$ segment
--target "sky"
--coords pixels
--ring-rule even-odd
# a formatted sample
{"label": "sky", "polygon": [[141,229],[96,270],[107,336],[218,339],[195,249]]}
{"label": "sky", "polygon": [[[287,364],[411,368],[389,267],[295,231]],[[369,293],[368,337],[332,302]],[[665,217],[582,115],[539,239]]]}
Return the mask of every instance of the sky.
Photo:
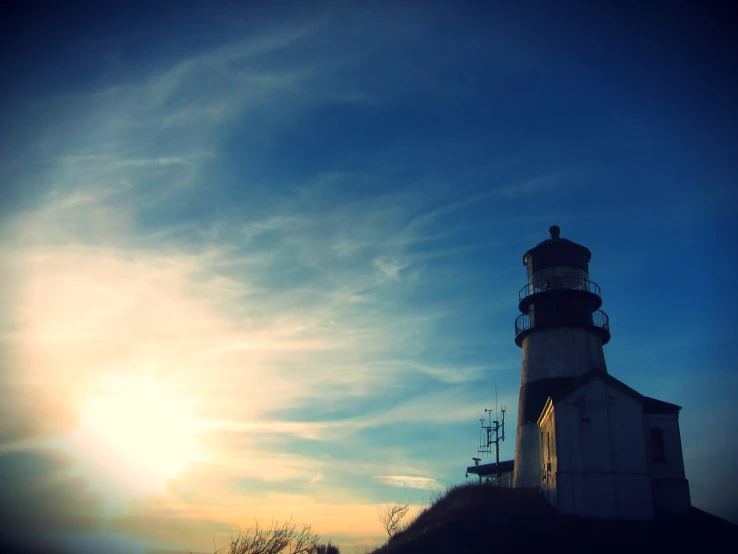
{"label": "sky", "polygon": [[678,404],[686,472],[694,505],[738,524],[738,486],[733,474],[738,445],[732,425],[738,378],[734,356],[736,288],[732,286],[738,211],[738,125],[735,21],[725,8],[677,2],[352,2],[278,3],[161,1],[153,2],[26,2],[4,7],[0,71],[0,479],[4,483],[0,519],[22,544],[60,553],[211,552],[240,530],[275,520],[309,524],[348,553],[362,553],[384,541],[378,512],[386,503],[409,502],[416,511],[447,485],[466,482],[465,469],[477,454],[483,409],[507,406],[503,459],[513,458],[521,352],[513,341],[518,291],[526,282],[523,253],[547,237],[550,224],[592,251],[590,278],[600,286],[613,337],[605,349],[609,373],[643,394]]}

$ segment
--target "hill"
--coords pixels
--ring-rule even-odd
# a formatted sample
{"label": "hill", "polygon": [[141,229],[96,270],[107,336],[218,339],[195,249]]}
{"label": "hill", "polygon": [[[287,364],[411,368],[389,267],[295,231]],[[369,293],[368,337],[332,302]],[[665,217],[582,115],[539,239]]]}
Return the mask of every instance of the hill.
{"label": "hill", "polygon": [[550,552],[585,553],[617,552],[621,554],[636,552],[738,552],[738,526],[693,507],[688,514],[677,516],[661,516],[649,521],[608,521],[562,516],[547,506],[536,490],[504,488],[475,484],[466,484],[451,488],[431,506],[420,513],[416,518],[373,554],[427,554],[461,552],[519,553],[545,549]]}

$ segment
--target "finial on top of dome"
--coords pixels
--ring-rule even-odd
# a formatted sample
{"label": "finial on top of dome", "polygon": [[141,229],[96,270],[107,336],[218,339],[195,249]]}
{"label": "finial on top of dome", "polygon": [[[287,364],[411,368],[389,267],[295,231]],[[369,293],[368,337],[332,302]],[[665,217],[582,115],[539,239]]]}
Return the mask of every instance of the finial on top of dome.
{"label": "finial on top of dome", "polygon": [[549,227],[549,234],[552,239],[559,239],[560,237],[560,229],[557,225],[553,225]]}

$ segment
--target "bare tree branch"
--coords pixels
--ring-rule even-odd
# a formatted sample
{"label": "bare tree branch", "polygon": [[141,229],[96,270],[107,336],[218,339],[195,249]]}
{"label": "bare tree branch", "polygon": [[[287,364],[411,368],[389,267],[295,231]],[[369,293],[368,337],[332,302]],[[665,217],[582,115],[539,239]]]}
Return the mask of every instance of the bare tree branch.
{"label": "bare tree branch", "polygon": [[409,503],[397,503],[393,505],[388,505],[380,511],[379,518],[390,538],[396,534],[400,522],[409,511]]}
{"label": "bare tree branch", "polygon": [[280,525],[278,522],[273,522],[269,528],[261,528],[257,520],[251,533],[245,534],[240,534],[235,538],[231,538],[230,543],[224,547],[214,552],[218,554],[226,550],[228,554],[311,554],[317,551],[319,537],[312,529],[311,525],[303,525],[301,530],[296,530],[296,525],[292,523],[290,519]]}

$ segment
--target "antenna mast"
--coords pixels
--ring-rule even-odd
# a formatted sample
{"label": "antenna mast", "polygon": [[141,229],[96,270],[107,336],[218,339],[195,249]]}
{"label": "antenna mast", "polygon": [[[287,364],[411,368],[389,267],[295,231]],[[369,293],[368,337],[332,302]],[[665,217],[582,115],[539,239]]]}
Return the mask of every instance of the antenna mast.
{"label": "antenna mast", "polygon": [[[492,420],[492,409],[485,409],[485,414],[488,414],[489,421],[489,425],[485,425],[485,418],[480,418],[481,427],[480,432],[480,446],[478,452],[487,454],[491,454],[491,446],[495,444],[496,464],[496,477],[499,478],[501,474],[499,464],[499,442],[505,440],[505,430],[504,432],[506,407],[504,405],[500,411],[502,416],[501,421],[498,419]],[[496,401],[495,406],[495,416],[497,419],[497,384],[495,384]]]}

